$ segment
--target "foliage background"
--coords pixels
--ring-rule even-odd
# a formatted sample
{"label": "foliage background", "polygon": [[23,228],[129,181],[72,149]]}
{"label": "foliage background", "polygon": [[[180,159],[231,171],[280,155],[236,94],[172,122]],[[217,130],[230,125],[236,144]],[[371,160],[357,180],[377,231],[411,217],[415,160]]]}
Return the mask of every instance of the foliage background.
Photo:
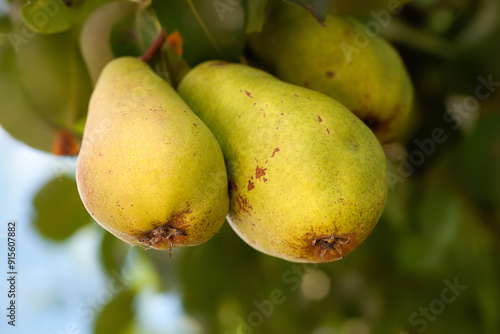
{"label": "foliage background", "polygon": [[[416,94],[416,116],[412,128],[402,142],[385,145],[392,177],[386,210],[372,234],[355,252],[338,262],[313,266],[296,265],[258,253],[241,241],[226,223],[219,234],[202,246],[174,250],[172,260],[163,252],[127,247],[93,222],[79,200],[74,179],[75,156],[57,156],[49,152],[71,154],[81,139],[90,92],[102,66],[113,57],[143,54],[161,26],[170,34],[176,30],[182,35],[182,58],[175,53],[175,38],[152,60],[152,68],[175,85],[189,66],[211,57],[239,61],[242,55],[251,60],[245,48],[245,35],[258,30],[265,17],[266,0],[209,0],[136,2],[97,0],[73,1],[71,8],[56,0],[10,1],[0,1],[0,125],[0,183],[1,253],[6,254],[6,225],[9,220],[18,221],[18,323],[14,329],[1,320],[1,333],[303,333],[322,334],[345,333],[500,333],[499,249],[500,229],[500,85],[490,84],[488,98],[481,99],[476,88],[486,80],[500,82],[500,3],[496,0],[413,0],[380,31],[398,48],[411,74]],[[356,15],[366,23],[376,22],[374,14],[387,7],[386,1],[333,0],[329,11]],[[417,143],[430,138],[435,129],[442,129],[447,137],[413,171],[406,173],[400,159],[422,149]],[[443,290],[454,280],[465,287],[452,303],[440,303]],[[328,1],[302,1],[313,8],[320,21],[327,9]],[[4,279],[0,279],[0,291],[9,289]],[[6,273],[6,255],[0,267]],[[460,106],[470,111],[460,114]]]}

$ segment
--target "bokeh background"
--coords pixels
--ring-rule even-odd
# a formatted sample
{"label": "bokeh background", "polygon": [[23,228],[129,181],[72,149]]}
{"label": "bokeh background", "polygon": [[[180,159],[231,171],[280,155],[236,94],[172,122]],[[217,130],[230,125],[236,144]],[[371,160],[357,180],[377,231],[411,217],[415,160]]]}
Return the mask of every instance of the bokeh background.
{"label": "bokeh background", "polygon": [[[74,179],[77,149],[83,129],[88,99],[99,70],[112,57],[142,54],[162,25],[170,33],[173,27],[181,30],[184,46],[183,58],[176,56],[174,38],[153,61],[153,68],[174,85],[188,66],[213,57],[235,60],[247,55],[244,40],[245,33],[256,30],[264,18],[266,1],[218,1],[138,2],[93,0],[73,1],[70,8],[56,0],[0,1],[0,226],[0,333],[66,333],[308,333],[312,334],[423,333],[500,333],[500,57],[500,2],[496,0],[413,0],[381,28],[381,34],[395,45],[409,70],[415,89],[415,117],[403,140],[383,146],[389,161],[389,195],[383,216],[369,238],[342,261],[318,265],[294,264],[258,253],[240,240],[227,224],[211,241],[196,247],[173,250],[171,259],[166,252],[128,247],[93,222],[80,201]],[[7,324],[7,222],[17,221],[17,315],[15,328]],[[354,15],[366,23],[378,22],[374,15],[388,6],[386,1],[332,0],[329,12]],[[199,16],[219,39],[220,54],[200,31]],[[434,131],[444,132],[443,142],[432,141]],[[226,5],[223,18],[214,9],[221,2]],[[305,2],[320,7],[314,0]]]}

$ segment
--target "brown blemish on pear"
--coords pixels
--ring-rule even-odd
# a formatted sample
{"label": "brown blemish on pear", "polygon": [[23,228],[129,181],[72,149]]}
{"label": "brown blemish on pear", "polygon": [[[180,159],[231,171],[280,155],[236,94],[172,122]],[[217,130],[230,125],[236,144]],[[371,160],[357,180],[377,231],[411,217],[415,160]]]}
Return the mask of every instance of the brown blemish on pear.
{"label": "brown blemish on pear", "polygon": [[132,245],[139,245],[147,248],[168,249],[179,246],[201,244],[216,234],[224,222],[229,206],[227,178],[223,155],[220,146],[209,129],[190,109],[170,85],[158,76],[144,63],[137,58],[123,57],[111,61],[103,70],[91,97],[81,149],[76,168],[76,177],[79,194],[87,210],[102,227],[122,240]]}
{"label": "brown blemish on pear", "polygon": [[399,138],[411,120],[410,116],[413,105],[413,89],[410,77],[401,58],[392,45],[380,36],[370,37],[370,43],[360,52],[346,53],[343,46],[352,44],[353,36],[365,28],[362,23],[349,16],[327,14],[325,19],[326,27],[322,27],[308,14],[296,7],[283,5],[280,9],[273,12],[260,33],[256,33],[248,35],[248,44],[253,56],[262,63],[279,78],[290,83],[303,86],[330,96],[344,105],[361,119],[374,118],[378,124],[375,134],[381,143],[387,143]]}
{"label": "brown blemish on pear", "polygon": [[257,179],[261,178],[261,177],[266,175],[266,172],[264,172],[268,169],[266,168],[261,168],[257,166],[255,171],[255,175]]}
{"label": "brown blemish on pear", "polygon": [[[229,177],[238,187],[231,186],[231,207],[227,220],[238,235],[251,246],[266,254],[291,261],[316,263],[334,261],[345,257],[368,236],[382,213],[387,193],[387,167],[384,153],[373,132],[340,103],[323,94],[304,88],[285,83],[264,72],[247,66],[232,64],[222,67],[210,67],[209,61],[192,69],[179,85],[179,93],[208,125],[221,144],[226,161],[238,161],[238,168],[228,168]],[[238,90],[244,86],[260,106],[266,105],[266,118],[248,101],[248,97]],[[350,149],[350,143],[357,145],[357,149]],[[256,186],[249,191],[249,181]],[[242,139],[242,133],[251,140]]]}

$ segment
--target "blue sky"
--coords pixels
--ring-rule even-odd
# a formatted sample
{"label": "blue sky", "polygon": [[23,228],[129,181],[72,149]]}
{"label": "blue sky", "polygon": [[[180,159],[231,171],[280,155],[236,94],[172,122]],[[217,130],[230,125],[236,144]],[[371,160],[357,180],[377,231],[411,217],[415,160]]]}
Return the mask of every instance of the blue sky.
{"label": "blue sky", "polygon": [[[57,322],[64,323],[64,319],[70,319],[73,304],[99,287],[104,279],[100,271],[96,244],[99,240],[94,229],[89,228],[81,231],[65,244],[57,244],[41,239],[32,228],[31,219],[33,214],[32,199],[38,188],[53,177],[57,160],[49,155],[32,149],[13,139],[0,128],[0,185],[1,189],[0,196],[0,253],[4,263],[0,275],[6,276],[7,243],[6,236],[8,221],[13,220],[17,222],[16,241],[17,245],[18,293],[17,303],[18,307],[18,319],[16,333],[57,333]],[[6,279],[2,279],[0,285],[1,304],[6,305],[8,301],[6,296],[7,286]],[[0,327],[2,333],[9,333],[11,328],[2,320]],[[89,281],[89,276],[95,278]],[[75,289],[76,284],[79,288]]]}

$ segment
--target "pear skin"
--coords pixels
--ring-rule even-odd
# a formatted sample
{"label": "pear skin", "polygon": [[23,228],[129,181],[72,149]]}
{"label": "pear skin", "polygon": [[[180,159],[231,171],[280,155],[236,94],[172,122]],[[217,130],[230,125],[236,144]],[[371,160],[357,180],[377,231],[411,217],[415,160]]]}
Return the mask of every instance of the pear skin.
{"label": "pear skin", "polygon": [[206,241],[216,234],[225,220],[229,205],[226,170],[221,149],[216,139],[206,126],[190,109],[171,86],[153,72],[146,64],[135,58],[123,56],[108,63],[101,74],[91,97],[81,150],[77,161],[76,176],[79,193],[87,210],[100,225],[120,239],[132,245],[141,245],[158,249],[169,249],[173,247],[198,245]]}
{"label": "pear skin", "polygon": [[201,63],[188,73],[178,87],[179,94],[212,131],[220,143],[226,162],[230,183],[230,210],[227,218],[234,231],[252,247],[266,254],[295,262],[328,262],[340,259],[358,246],[371,232],[383,211],[387,194],[387,165],[381,145],[368,127],[340,103],[321,93],[280,81],[268,73],[247,66],[219,61]]}
{"label": "pear skin", "polygon": [[335,99],[343,104],[371,128],[381,143],[386,143],[399,139],[406,127],[413,105],[413,89],[409,75],[397,51],[381,37],[367,34],[363,25],[351,17],[327,14],[324,25],[319,24],[311,15],[302,10],[289,5],[282,5],[264,25],[263,32],[250,35],[249,44],[252,54],[261,62],[268,66],[269,70],[282,80],[321,92]]}

